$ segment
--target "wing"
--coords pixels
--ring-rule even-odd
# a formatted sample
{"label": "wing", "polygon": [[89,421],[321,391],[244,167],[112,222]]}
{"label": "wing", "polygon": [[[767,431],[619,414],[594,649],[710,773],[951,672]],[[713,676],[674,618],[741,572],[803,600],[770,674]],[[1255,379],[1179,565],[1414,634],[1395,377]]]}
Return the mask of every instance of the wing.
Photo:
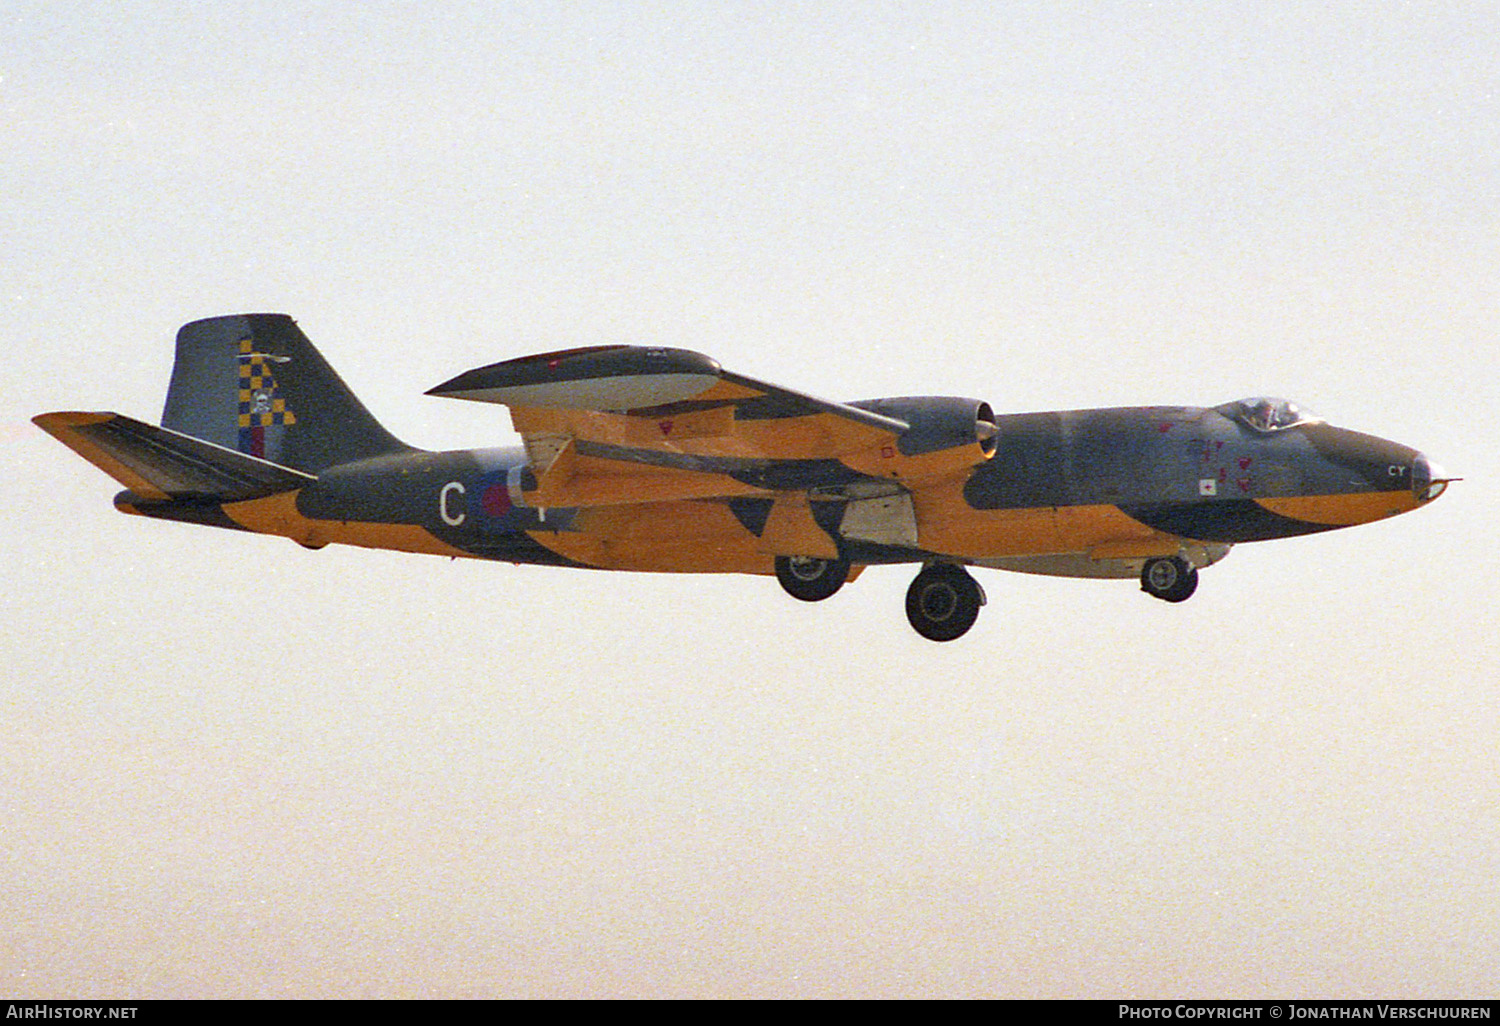
{"label": "wing", "polygon": [[849,405],[823,400],[726,371],[704,354],[669,348],[604,346],[541,354],[476,368],[430,390],[427,394],[506,404],[528,450],[534,481],[522,483],[527,500],[537,505],[588,506],[692,498],[727,497],[842,486],[874,476],[862,468],[883,451],[893,451],[908,422]]}

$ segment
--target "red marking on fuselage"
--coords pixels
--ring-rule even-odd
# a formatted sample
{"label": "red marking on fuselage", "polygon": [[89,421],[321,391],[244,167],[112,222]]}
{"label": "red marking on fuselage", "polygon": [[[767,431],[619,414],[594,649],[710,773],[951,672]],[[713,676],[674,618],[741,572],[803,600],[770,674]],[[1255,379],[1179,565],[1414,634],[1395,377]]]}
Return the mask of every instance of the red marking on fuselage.
{"label": "red marking on fuselage", "polygon": [[1250,457],[1243,457],[1238,460],[1238,467],[1243,471],[1249,470],[1248,469],[1254,460]]}
{"label": "red marking on fuselage", "polygon": [[659,427],[663,435],[664,436],[669,436],[675,423],[671,420],[659,421]]}
{"label": "red marking on fuselage", "polygon": [[894,448],[890,446],[886,446],[882,448],[882,457],[888,459],[895,458],[896,453]]}
{"label": "red marking on fuselage", "polygon": [[1251,483],[1251,479],[1247,478],[1240,478],[1235,482],[1241,491],[1247,493],[1250,491]]}
{"label": "red marking on fuselage", "polygon": [[500,482],[489,486],[483,493],[481,499],[482,507],[490,517],[499,517],[512,510],[512,504],[507,487]]}
{"label": "red marking on fuselage", "polygon": [[250,430],[250,455],[261,459],[265,459],[265,428],[261,425],[253,425]]}

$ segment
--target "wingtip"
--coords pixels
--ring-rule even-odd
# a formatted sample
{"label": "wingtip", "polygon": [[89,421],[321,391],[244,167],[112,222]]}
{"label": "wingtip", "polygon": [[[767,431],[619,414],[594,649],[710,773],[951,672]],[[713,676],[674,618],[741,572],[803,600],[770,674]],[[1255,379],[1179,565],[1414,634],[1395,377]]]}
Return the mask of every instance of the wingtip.
{"label": "wingtip", "polygon": [[460,393],[465,390],[462,383],[464,378],[472,372],[468,372],[427,389],[423,394],[428,396],[439,397],[464,397]]}
{"label": "wingtip", "polygon": [[31,418],[32,423],[52,434],[61,429],[82,427],[105,422],[119,415],[108,411],[56,411],[36,415]]}

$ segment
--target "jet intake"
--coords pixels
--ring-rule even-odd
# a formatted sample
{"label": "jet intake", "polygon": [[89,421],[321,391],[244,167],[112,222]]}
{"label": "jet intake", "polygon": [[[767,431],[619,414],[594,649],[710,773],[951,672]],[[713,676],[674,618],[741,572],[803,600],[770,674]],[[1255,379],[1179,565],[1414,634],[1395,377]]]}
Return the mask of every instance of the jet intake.
{"label": "jet intake", "polygon": [[989,404],[981,400],[953,397],[902,397],[853,402],[848,405],[906,422],[910,427],[898,437],[898,449],[904,456],[918,456],[962,446],[976,445],[985,459],[994,454],[998,432],[996,418]]}
{"label": "jet intake", "polygon": [[908,482],[936,480],[973,467],[990,459],[996,451],[999,431],[993,410],[987,402],[967,398],[934,396],[930,397],[905,397],[860,401],[848,405],[905,422],[910,426],[896,438],[896,445],[843,460],[846,464],[861,471]]}

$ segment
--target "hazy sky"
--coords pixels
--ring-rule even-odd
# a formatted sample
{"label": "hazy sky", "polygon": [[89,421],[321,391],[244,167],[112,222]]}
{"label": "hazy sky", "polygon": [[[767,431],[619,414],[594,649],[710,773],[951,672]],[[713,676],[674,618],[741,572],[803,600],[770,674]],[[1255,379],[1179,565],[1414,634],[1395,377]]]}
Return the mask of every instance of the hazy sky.
{"label": "hazy sky", "polygon": [[[18,997],[690,995],[1496,997],[1500,968],[1500,654],[1495,536],[1500,454],[1500,14],[1492,3],[595,4],[2,2],[0,21],[0,555],[11,585],[0,594],[0,993]],[[1236,549],[1183,607],[1151,601],[1132,584],[982,574],[990,602],[973,632],[949,646],[921,641],[901,611],[911,568],[875,568],[827,604],[798,604],[769,579],[603,574],[332,548],[123,517],[109,506],[117,485],[27,423],[46,409],[103,409],[159,417],[177,325],[200,316],[262,310],[290,312],[394,433],[431,449],[511,442],[506,413],[420,394],[469,366],[565,345],[645,341],[704,350],[736,370],[836,400],[918,392],[976,395],[1003,411],[1291,395],[1338,423],[1415,445],[1468,479],[1430,510],[1350,531]]]}

